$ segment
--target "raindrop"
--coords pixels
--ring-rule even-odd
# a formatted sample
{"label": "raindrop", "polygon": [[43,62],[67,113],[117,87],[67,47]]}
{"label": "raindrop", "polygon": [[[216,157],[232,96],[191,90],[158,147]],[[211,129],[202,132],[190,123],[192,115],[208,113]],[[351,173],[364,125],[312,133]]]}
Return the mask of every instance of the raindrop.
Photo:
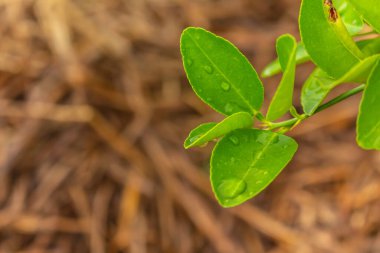
{"label": "raindrop", "polygon": [[286,144],[281,147],[284,149],[288,148],[288,145]]}
{"label": "raindrop", "polygon": [[213,68],[210,66],[204,66],[204,70],[209,74],[212,74],[213,72]]}
{"label": "raindrop", "polygon": [[231,163],[235,163],[236,159],[233,157],[230,158]]}
{"label": "raindrop", "polygon": [[193,60],[192,59],[188,59],[187,62],[188,66],[191,66],[193,64]]}
{"label": "raindrop", "polygon": [[224,91],[229,91],[231,87],[229,83],[225,82],[222,82],[221,87]]}
{"label": "raindrop", "polygon": [[223,180],[221,184],[219,185],[218,190],[218,191],[222,197],[232,199],[237,197],[246,191],[247,185],[245,181],[240,179],[234,178],[230,178],[232,179]]}
{"label": "raindrop", "polygon": [[235,145],[239,145],[240,141],[239,141],[238,137],[237,137],[233,135],[232,134],[229,138],[230,141]]}
{"label": "raindrop", "polygon": [[266,145],[268,141],[268,134],[264,133],[261,133],[257,138],[257,142],[263,145]]}
{"label": "raindrop", "polygon": [[211,97],[207,97],[206,100],[207,102],[211,102],[212,100],[212,98]]}
{"label": "raindrop", "polygon": [[227,114],[228,113],[229,114],[233,112],[234,108],[234,105],[232,103],[228,103],[224,106],[226,107],[224,108]]}

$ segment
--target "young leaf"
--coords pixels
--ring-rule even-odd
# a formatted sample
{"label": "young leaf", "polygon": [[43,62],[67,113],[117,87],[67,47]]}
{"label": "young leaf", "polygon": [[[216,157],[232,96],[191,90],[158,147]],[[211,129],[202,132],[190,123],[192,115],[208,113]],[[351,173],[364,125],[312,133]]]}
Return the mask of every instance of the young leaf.
{"label": "young leaf", "polygon": [[363,60],[358,63],[343,76],[339,79],[335,80],[329,77],[327,73],[322,70],[318,68],[311,74],[304,84],[302,88],[301,97],[301,102],[304,112],[308,115],[312,115],[318,107],[323,101],[331,90],[338,85],[343,83],[354,82],[365,82],[371,70],[376,62],[380,57],[380,55],[374,55]]}
{"label": "young leaf", "polygon": [[255,70],[249,62],[235,46],[228,41],[209,32],[201,28],[190,27],[184,30],[181,37],[181,51],[185,70],[190,83],[195,93],[206,103],[219,112],[226,115],[230,115],[237,112],[244,111],[254,115],[261,108],[263,101],[263,86]]}
{"label": "young leaf", "polygon": [[271,102],[266,116],[268,121],[273,121],[279,118],[285,114],[289,110],[292,105],[293,93],[294,87],[295,71],[296,63],[295,59],[296,51],[297,44],[295,39],[290,35],[286,34],[278,38],[276,45],[277,52],[279,59],[280,64],[283,70],[283,75],[281,81]]}
{"label": "young leaf", "polygon": [[372,71],[363,94],[362,100],[360,106],[357,122],[357,141],[360,146],[365,149],[373,149],[380,150],[380,112],[379,108],[380,102],[380,65],[379,60]]}
{"label": "young leaf", "polygon": [[380,10],[379,1],[377,0],[348,0],[367,22],[370,26],[374,28],[377,32],[380,32],[380,21],[379,16]]}
{"label": "young leaf", "polygon": [[269,185],[277,176],[292,158],[298,147],[297,143],[291,138],[284,135],[273,132],[255,129],[239,129],[230,133],[221,139],[214,148],[211,159],[211,184],[216,197],[220,204],[224,207],[232,207],[238,205],[255,196]]}
{"label": "young leaf", "polygon": [[[262,72],[261,76],[265,78],[268,77],[275,75],[282,72],[281,66],[279,61],[277,58],[276,60],[267,65],[263,71]],[[297,45],[296,52],[296,57],[295,55],[297,65],[300,64],[304,63],[310,60],[310,57],[301,42],[300,41]]]}
{"label": "young leaf", "polygon": [[335,4],[337,10],[341,16],[342,20],[348,31],[350,35],[354,35],[361,31],[364,27],[364,23],[360,15],[354,8],[347,0],[334,0],[334,4]]}
{"label": "young leaf", "polygon": [[214,139],[222,136],[236,129],[243,128],[247,128],[252,127],[253,123],[253,117],[248,113],[244,112],[240,112],[231,115],[219,123],[205,123],[192,130],[189,135],[185,141],[184,146],[186,149],[191,148],[197,146],[201,146],[210,141]]}
{"label": "young leaf", "polygon": [[359,62],[359,59],[363,58],[364,56],[350,36],[335,8],[332,6],[328,0],[303,0],[302,2],[300,14],[300,31],[302,40],[313,62],[330,76],[336,78],[343,76],[346,72]]}

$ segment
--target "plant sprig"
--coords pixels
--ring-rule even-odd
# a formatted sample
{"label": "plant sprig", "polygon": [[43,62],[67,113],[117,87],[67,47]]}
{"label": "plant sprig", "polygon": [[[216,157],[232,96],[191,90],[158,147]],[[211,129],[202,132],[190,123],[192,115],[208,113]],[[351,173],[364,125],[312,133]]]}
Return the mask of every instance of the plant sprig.
{"label": "plant sprig", "polygon": [[[334,0],[302,0],[299,22],[301,37],[301,41],[297,43],[293,36],[286,34],[279,37],[276,43],[278,58],[264,69],[262,76],[266,77],[283,72],[282,78],[265,114],[260,111],[264,100],[264,90],[262,82],[257,73],[244,55],[230,42],[212,33],[201,28],[190,27],[184,30],[181,37],[181,51],[184,67],[189,81],[195,93],[214,110],[227,116],[223,121],[202,124],[194,129],[186,140],[184,146],[188,148],[205,145],[213,139],[220,138],[215,146],[211,156],[210,167],[210,176],[212,188],[219,203],[224,207],[236,206],[252,198],[268,186],[277,176],[292,158],[298,146],[295,140],[285,134],[308,118],[364,90],[357,120],[357,142],[362,148],[380,150],[380,71],[380,38],[376,36],[380,29],[380,8],[375,0]],[[296,65],[312,60],[316,68],[303,85],[301,97],[302,113],[297,112],[292,104]],[[328,94],[336,87],[349,82],[358,82],[358,86],[324,103]],[[360,38],[366,22],[372,28],[371,35],[376,37],[370,39],[354,41],[353,37]],[[293,117],[283,121],[277,120],[289,113]],[[260,122],[260,128],[253,128],[253,119]]]}

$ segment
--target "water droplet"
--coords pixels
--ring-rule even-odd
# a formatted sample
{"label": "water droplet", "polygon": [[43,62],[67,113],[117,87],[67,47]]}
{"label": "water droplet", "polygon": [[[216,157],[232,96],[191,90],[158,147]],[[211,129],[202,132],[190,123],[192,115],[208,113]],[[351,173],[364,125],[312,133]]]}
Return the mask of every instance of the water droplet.
{"label": "water droplet", "polygon": [[288,145],[286,144],[281,147],[284,149],[288,148]]}
{"label": "water droplet", "polygon": [[224,110],[225,108],[226,113],[228,113],[228,114],[233,112],[234,108],[234,105],[232,103],[228,103],[226,104]]}
{"label": "water droplet", "polygon": [[235,163],[236,159],[233,157],[230,158],[231,163]]}
{"label": "water droplet", "polygon": [[263,174],[266,175],[269,173],[266,171],[264,171]]}
{"label": "water droplet", "polygon": [[247,185],[245,181],[240,179],[235,178],[224,180],[223,180],[221,184],[219,185],[218,190],[219,194],[225,198],[229,198],[231,199],[235,198],[246,191]]}
{"label": "water droplet", "polygon": [[207,100],[205,101],[211,102],[212,100],[213,99],[209,97],[205,99]]}
{"label": "water droplet", "polygon": [[237,137],[233,135],[232,134],[229,138],[230,141],[235,145],[239,145],[240,141],[239,141],[238,137]]}
{"label": "water droplet", "polygon": [[273,138],[272,143],[275,144],[279,142],[279,137],[276,133],[276,136]]}
{"label": "water droplet", "polygon": [[257,138],[257,142],[263,145],[266,145],[268,141],[268,134],[264,133],[261,133]]}
{"label": "water droplet", "polygon": [[210,66],[204,66],[204,70],[209,74],[212,74],[213,72],[213,68]]}
{"label": "water droplet", "polygon": [[221,87],[224,91],[229,91],[231,87],[229,83],[225,82],[222,82]]}
{"label": "water droplet", "polygon": [[257,186],[258,185],[262,183],[262,182],[263,181],[259,180],[257,181],[256,182]]}
{"label": "water droplet", "polygon": [[191,59],[187,59],[187,63],[189,67],[190,66],[193,64],[193,60]]}

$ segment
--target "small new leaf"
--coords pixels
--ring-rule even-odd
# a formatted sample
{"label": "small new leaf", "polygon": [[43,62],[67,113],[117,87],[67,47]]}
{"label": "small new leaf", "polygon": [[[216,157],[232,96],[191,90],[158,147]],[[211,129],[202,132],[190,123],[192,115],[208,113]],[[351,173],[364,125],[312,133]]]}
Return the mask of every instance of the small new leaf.
{"label": "small new leaf", "polygon": [[[264,78],[272,76],[282,72],[281,66],[278,57],[276,60],[267,65],[263,71],[262,70],[261,76]],[[300,41],[297,45],[296,52],[296,64],[298,65],[306,62],[310,60],[310,57],[301,42]]]}
{"label": "small new leaf", "polygon": [[273,121],[279,118],[289,111],[292,105],[295,75],[296,61],[296,51],[297,45],[296,40],[292,36],[287,34],[282,36],[278,38],[276,45],[277,52],[279,59],[280,64],[283,71],[283,75],[281,81],[271,102],[266,116],[268,121]]}
{"label": "small new leaf", "polygon": [[254,129],[239,129],[230,133],[221,139],[214,148],[211,159],[211,182],[213,190],[218,201],[224,207],[232,207],[240,204],[250,199],[259,193],[269,185],[277,176],[292,158],[296,151],[298,146],[296,142],[291,138],[281,134],[269,131]]}
{"label": "small new leaf", "polygon": [[186,149],[191,148],[197,146],[202,146],[210,141],[222,136],[234,130],[242,128],[247,128],[252,127],[253,123],[253,117],[248,113],[244,112],[240,112],[232,115],[226,118],[219,123],[213,123],[215,122],[201,124],[201,125],[191,131],[189,135],[185,141],[184,146]]}

